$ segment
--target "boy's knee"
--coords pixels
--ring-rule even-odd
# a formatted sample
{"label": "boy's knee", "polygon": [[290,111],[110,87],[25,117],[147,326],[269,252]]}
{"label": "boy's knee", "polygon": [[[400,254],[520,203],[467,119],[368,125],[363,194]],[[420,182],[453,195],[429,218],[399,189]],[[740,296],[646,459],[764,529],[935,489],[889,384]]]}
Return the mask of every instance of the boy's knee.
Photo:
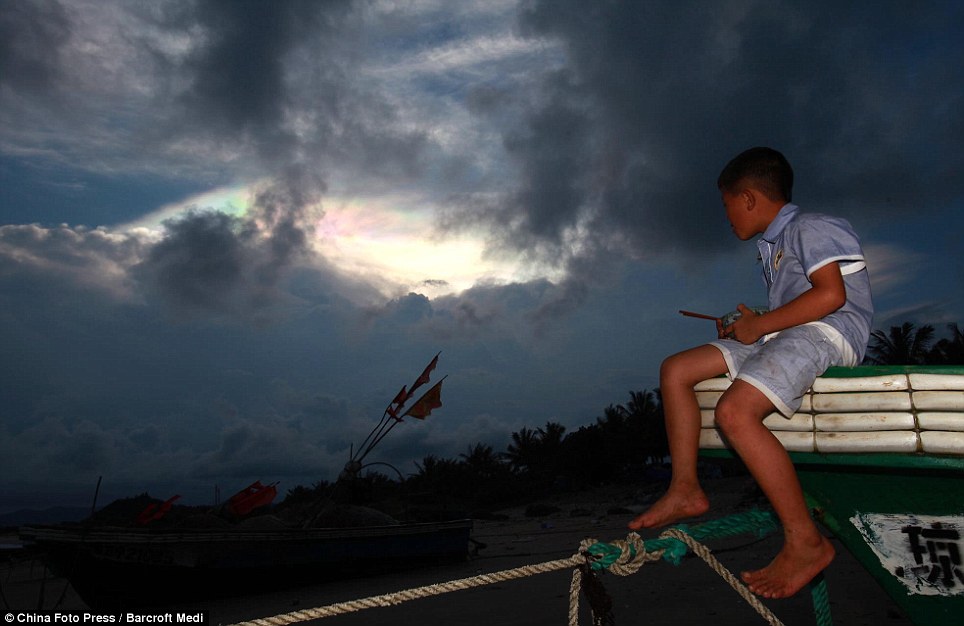
{"label": "boy's knee", "polygon": [[[684,355],[680,354],[674,354],[664,359],[661,364],[660,369],[660,381],[662,386],[666,386],[675,382],[687,383],[692,376],[691,371],[691,367]],[[700,381],[693,381],[694,384]]]}
{"label": "boy's knee", "polygon": [[737,403],[729,400],[724,395],[718,402],[714,411],[714,417],[716,426],[725,434],[731,434],[740,425],[740,413],[738,409]]}
{"label": "boy's knee", "polygon": [[757,415],[752,409],[735,394],[724,394],[717,403],[714,415],[716,426],[728,437],[737,436],[744,429],[761,421],[762,417]]}
{"label": "boy's knee", "polygon": [[679,364],[680,360],[677,355],[672,355],[663,360],[660,367],[660,381],[669,380],[676,377],[676,373],[679,368]]}
{"label": "boy's knee", "polygon": [[716,426],[722,431],[724,435],[731,436],[739,434],[743,429],[755,427],[762,423],[763,419],[773,410],[772,404],[754,388],[740,381],[735,381],[733,385],[721,396],[716,405],[714,415]]}

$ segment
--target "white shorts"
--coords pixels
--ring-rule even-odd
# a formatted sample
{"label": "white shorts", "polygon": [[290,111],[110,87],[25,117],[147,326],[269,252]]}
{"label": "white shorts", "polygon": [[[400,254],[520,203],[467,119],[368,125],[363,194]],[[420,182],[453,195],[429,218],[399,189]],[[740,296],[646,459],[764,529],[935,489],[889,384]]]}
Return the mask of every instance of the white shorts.
{"label": "white shorts", "polygon": [[847,345],[841,345],[842,338],[834,339],[825,329],[826,324],[806,324],[784,330],[766,341],[747,345],[734,340],[724,339],[712,342],[723,354],[728,370],[728,377],[745,381],[764,393],[782,415],[789,418],[800,408],[803,396],[812,385],[815,379],[826,371],[829,366],[854,365],[851,351]]}

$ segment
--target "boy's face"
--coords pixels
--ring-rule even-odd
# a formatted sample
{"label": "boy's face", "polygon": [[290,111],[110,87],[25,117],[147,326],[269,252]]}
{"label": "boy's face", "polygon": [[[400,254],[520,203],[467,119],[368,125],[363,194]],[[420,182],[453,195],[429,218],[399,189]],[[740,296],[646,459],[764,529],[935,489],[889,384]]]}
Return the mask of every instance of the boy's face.
{"label": "boy's face", "polygon": [[722,199],[731,228],[736,236],[741,240],[748,240],[760,232],[755,221],[755,216],[751,208],[753,203],[748,190],[744,189],[735,193],[721,192]]}

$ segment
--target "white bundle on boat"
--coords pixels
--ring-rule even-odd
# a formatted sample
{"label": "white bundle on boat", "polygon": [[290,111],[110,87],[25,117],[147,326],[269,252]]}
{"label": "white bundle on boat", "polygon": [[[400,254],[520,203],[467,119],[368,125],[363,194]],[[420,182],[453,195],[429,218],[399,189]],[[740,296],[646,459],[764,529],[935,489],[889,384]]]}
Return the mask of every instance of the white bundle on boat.
{"label": "white bundle on boat", "polygon": [[[789,451],[799,452],[844,453],[866,452],[921,453],[964,456],[964,374],[896,373],[876,376],[854,377],[819,377],[806,395],[798,412],[790,420],[776,413],[766,418],[764,423]],[[721,395],[731,383],[727,378],[714,378],[699,383],[695,388],[702,416],[701,448],[718,449],[727,447],[714,422],[714,408]]]}

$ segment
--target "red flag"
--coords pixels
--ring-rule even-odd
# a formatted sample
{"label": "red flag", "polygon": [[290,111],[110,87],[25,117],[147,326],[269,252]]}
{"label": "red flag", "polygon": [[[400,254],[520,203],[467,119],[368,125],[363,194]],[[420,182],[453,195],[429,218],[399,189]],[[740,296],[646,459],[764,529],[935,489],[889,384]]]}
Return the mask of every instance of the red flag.
{"label": "red flag", "polygon": [[433,410],[442,406],[440,395],[442,383],[446,378],[443,378],[410,407],[402,416],[411,416],[419,419],[423,419],[432,413]]}
{"label": "red flag", "polygon": [[415,389],[430,381],[430,375],[437,365],[440,353],[439,352],[412,385],[412,386],[407,395],[406,399],[411,398],[414,394]]}

